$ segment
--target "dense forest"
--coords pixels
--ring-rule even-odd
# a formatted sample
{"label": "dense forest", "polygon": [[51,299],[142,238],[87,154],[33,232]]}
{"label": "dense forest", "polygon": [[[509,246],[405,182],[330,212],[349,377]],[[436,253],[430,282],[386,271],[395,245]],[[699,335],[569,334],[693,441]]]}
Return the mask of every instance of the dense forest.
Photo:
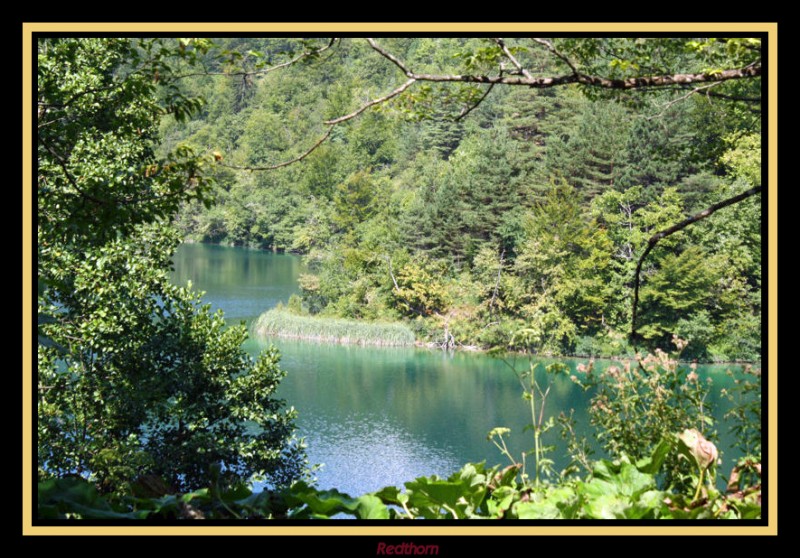
{"label": "dense forest", "polygon": [[[759,79],[736,83],[723,94],[707,85],[680,93],[658,89],[605,93],[577,84],[551,88],[432,83],[408,91],[327,132],[331,135],[299,162],[273,170],[260,170],[304,155],[326,131],[320,124],[396,87],[399,73],[361,40],[220,39],[218,44],[232,56],[206,60],[204,70],[179,80],[184,93],[208,100],[201,112],[183,124],[166,118],[161,127],[164,150],[185,143],[218,156],[214,207],[191,203],[179,213],[178,224],[185,237],[199,241],[249,246],[304,254],[311,271],[300,280],[304,295],[288,312],[374,321],[406,320],[420,339],[448,345],[514,346],[513,332],[526,327],[528,344],[541,353],[615,356],[633,353],[629,338],[636,262],[653,234],[761,182],[760,159],[761,123]],[[757,195],[662,241],[642,265],[637,339],[650,348],[669,348],[673,334],[691,340],[685,356],[706,360],[759,360],[761,347],[761,199]],[[499,63],[491,39],[383,39],[379,43],[416,72],[483,72]],[[601,44],[600,64],[622,76],[631,64],[649,64],[651,71],[708,66],[718,44],[664,39],[642,51],[635,41]],[[517,39],[510,47],[535,75],[559,74],[563,62],[534,40]],[[272,73],[260,71],[307,48],[325,52]],[[728,58],[751,56],[752,44],[730,40],[721,51]]]}
{"label": "dense forest", "polygon": [[[715,483],[717,426],[708,405],[712,382],[700,380],[695,360],[761,360],[761,40],[757,38],[306,38],[81,38],[48,36],[35,39],[37,88],[35,93],[37,284],[36,439],[39,519],[328,518],[342,513],[362,519],[761,518],[761,377],[759,365],[743,367],[726,397],[740,454],[723,493]],[[530,368],[517,371],[535,446],[517,462],[505,445],[508,428],[498,426],[487,435],[511,465],[468,464],[447,478],[423,477],[357,497],[315,488],[303,441],[295,435],[296,410],[275,395],[284,373],[274,347],[253,358],[242,347],[249,332],[211,311],[191,285],[175,285],[170,275],[175,248],[185,239],[293,252],[304,256],[309,272],[300,278],[301,295],[288,300],[279,318],[302,328],[325,318],[376,325],[377,334],[440,344],[525,350]],[[607,459],[592,461],[585,438],[575,434],[573,415],[545,413],[546,401],[557,376],[592,395],[587,413]],[[541,366],[534,354],[632,355],[615,363]],[[559,422],[571,465],[556,472],[542,436]]]}

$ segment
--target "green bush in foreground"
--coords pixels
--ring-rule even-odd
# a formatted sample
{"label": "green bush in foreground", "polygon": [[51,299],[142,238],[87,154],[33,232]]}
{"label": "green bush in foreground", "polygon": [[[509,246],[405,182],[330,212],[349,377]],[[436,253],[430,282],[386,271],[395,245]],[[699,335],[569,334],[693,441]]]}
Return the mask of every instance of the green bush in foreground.
{"label": "green bush in foreground", "polygon": [[[54,479],[38,484],[38,510],[40,519],[326,519],[342,514],[358,519],[757,519],[761,517],[761,485],[739,486],[738,481],[744,471],[760,471],[760,463],[745,459],[733,470],[727,492],[723,494],[697,477],[697,491],[694,497],[686,493],[660,490],[656,487],[656,475],[665,457],[678,449],[678,437],[672,436],[664,440],[652,457],[633,462],[626,457],[595,462],[590,475],[583,479],[536,487],[518,481],[519,468],[515,466],[486,468],[484,464],[468,464],[445,480],[435,476],[421,477],[405,483],[405,492],[391,486],[356,498],[334,490],[318,490],[301,481],[282,491],[253,493],[245,485],[222,490],[216,485],[189,493],[165,495],[155,498],[125,497],[113,500],[100,496],[93,485],[80,478]],[[682,446],[684,452],[691,456],[691,450]]]}
{"label": "green bush in foreground", "polygon": [[158,154],[155,150],[161,118],[168,113],[181,122],[200,108],[202,100],[181,94],[175,73],[207,51],[208,41],[146,39],[41,37],[37,42],[37,359],[36,380],[38,477],[41,482],[73,475],[88,477],[102,493],[127,494],[145,479],[154,478],[174,491],[189,491],[208,485],[210,468],[223,462],[218,481],[232,486],[258,476],[277,486],[302,478],[306,465],[302,444],[294,437],[295,412],[274,395],[282,376],[275,350],[253,359],[240,347],[248,335],[243,327],[226,328],[221,312],[213,315],[191,288],[172,285],[169,273],[179,237],[170,223],[184,201],[211,202],[210,160],[182,144]]}

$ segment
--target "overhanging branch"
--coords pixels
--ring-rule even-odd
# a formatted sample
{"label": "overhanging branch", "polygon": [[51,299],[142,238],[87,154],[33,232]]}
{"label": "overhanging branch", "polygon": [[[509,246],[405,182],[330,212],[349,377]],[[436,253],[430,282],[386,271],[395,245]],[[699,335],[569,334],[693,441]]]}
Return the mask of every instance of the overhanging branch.
{"label": "overhanging branch", "polygon": [[712,205],[700,212],[678,223],[651,236],[644,251],[637,262],[634,281],[634,294],[632,310],[631,329],[630,337],[631,341],[635,341],[637,321],[637,314],[639,298],[640,278],[641,270],[643,263],[649,254],[659,241],[695,223],[708,217],[718,210],[740,202],[761,192],[763,186],[757,186],[737,195]]}
{"label": "overhanging branch", "polygon": [[510,60],[517,70],[517,72],[523,76],[528,79],[532,79],[531,75],[521,64],[514,55],[510,51],[502,38],[495,38],[494,40],[498,45],[501,49],[505,56]]}
{"label": "overhanging branch", "polygon": [[244,166],[230,165],[219,162],[220,166],[237,170],[259,171],[274,170],[291,165],[302,160],[308,156],[323,144],[330,136],[335,126],[354,118],[369,108],[382,103],[400,94],[413,84],[415,80],[411,79],[406,82],[385,96],[368,101],[356,110],[348,114],[329,120],[322,122],[329,127],[325,134],[314,144],[307,150],[297,157],[280,163],[264,166]]}
{"label": "overhanging branch", "polygon": [[331,48],[336,42],[338,38],[335,37],[330,39],[329,43],[322,47],[305,51],[294,58],[286,62],[265,68],[249,71],[245,70],[235,71],[208,71],[183,74],[174,77],[177,79],[181,79],[189,77],[207,76],[220,75],[233,77],[234,76],[247,76],[267,74],[274,71],[291,66],[309,57],[318,55]]}
{"label": "overhanging branch", "polygon": [[416,80],[412,78],[385,96],[368,101],[356,110],[346,115],[330,120],[325,121],[324,124],[329,125],[335,125],[351,119],[357,116],[369,108],[378,104],[380,104],[398,95],[410,87]]}
{"label": "overhanging branch", "polygon": [[[571,84],[580,84],[593,87],[621,90],[678,88],[686,91],[693,87],[689,95],[703,91],[710,95],[715,95],[707,91],[711,86],[694,86],[694,84],[717,84],[725,81],[757,77],[761,75],[761,63],[757,61],[738,69],[729,69],[706,73],[683,73],[667,75],[657,75],[618,79],[612,79],[579,73],[575,63],[556,49],[551,42],[544,39],[533,39],[562,61],[573,71],[569,74],[549,77],[537,77],[532,75],[513,54],[501,37],[494,39],[506,58],[512,63],[516,71],[512,74],[505,72],[502,64],[497,75],[454,74],[423,74],[414,72],[406,63],[380,45],[372,38],[365,38],[371,48],[398,68],[409,79],[386,95],[367,101],[353,112],[322,122],[331,128],[310,148],[299,156],[284,162],[266,166],[254,167],[220,164],[226,167],[239,170],[272,170],[284,167],[302,160],[322,145],[329,137],[333,127],[356,117],[371,107],[381,104],[401,94],[418,81],[446,83],[468,83],[489,85],[484,94],[470,107],[463,109],[456,121],[464,117],[481,103],[496,85],[523,86],[542,89]],[[306,52],[283,64],[254,72],[220,73],[230,75],[265,73],[294,64],[306,57],[318,54],[332,47],[336,41],[334,37],[326,46]]]}
{"label": "overhanging branch", "polygon": [[274,170],[291,165],[304,159],[326,141],[333,131],[333,126],[331,126],[323,136],[313,145],[307,150],[300,155],[290,160],[272,165],[256,167],[254,166],[243,166],[229,165],[218,161],[218,165],[228,168],[239,170],[257,171]]}
{"label": "overhanging branch", "polygon": [[[743,68],[729,69],[705,73],[685,73],[645,76],[617,79],[588,75],[578,72],[574,64],[554,49],[551,44],[543,40],[537,40],[573,69],[571,74],[549,77],[536,77],[520,70],[520,75],[499,75],[495,76],[468,74],[422,74],[414,72],[401,60],[377,44],[375,40],[370,38],[368,42],[375,51],[398,67],[410,80],[434,82],[454,82],[499,84],[537,88],[549,88],[574,83],[595,87],[620,90],[628,90],[649,87],[664,87],[702,83],[722,82],[731,80],[751,78],[760,76],[762,71],[760,62],[753,63]],[[504,49],[504,54],[509,55],[508,49]],[[517,60],[515,66],[522,67]]]}

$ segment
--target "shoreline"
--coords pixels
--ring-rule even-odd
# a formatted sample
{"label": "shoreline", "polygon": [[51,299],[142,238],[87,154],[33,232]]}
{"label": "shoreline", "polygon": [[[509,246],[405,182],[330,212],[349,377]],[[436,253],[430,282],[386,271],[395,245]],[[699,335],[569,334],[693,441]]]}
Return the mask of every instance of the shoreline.
{"label": "shoreline", "polygon": [[[274,337],[319,343],[382,347],[413,347],[421,349],[449,351],[461,351],[469,353],[489,353],[493,348],[486,348],[476,345],[456,343],[446,348],[442,343],[415,339],[407,342],[351,340],[341,337],[300,332],[292,333],[282,331],[264,332],[256,331],[255,329],[261,317],[268,312],[279,309],[273,308],[263,312],[251,323],[251,333],[263,338]],[[301,258],[304,254],[284,249],[259,247],[251,245],[203,241],[184,237],[181,242],[187,244],[198,244],[278,254]],[[533,353],[532,357],[549,358],[588,359],[599,361],[622,362],[636,362],[636,357],[632,354],[625,355],[603,356],[584,354],[574,354]],[[382,326],[408,328],[407,324],[400,322],[371,322],[359,320],[291,314],[283,312],[301,319],[315,320],[348,321],[368,327],[373,326],[384,327]],[[761,361],[735,360],[677,360],[681,364],[690,364],[694,362],[701,365],[723,366],[728,365],[743,366],[752,365],[761,367]],[[503,354],[516,355],[526,354],[524,352],[503,348]]]}
{"label": "shoreline", "polygon": [[[485,348],[475,345],[464,345],[458,344],[452,347],[443,347],[441,343],[416,340],[412,343],[399,343],[375,341],[367,341],[355,338],[320,335],[316,335],[309,333],[269,332],[257,331],[257,318],[251,328],[251,334],[261,339],[267,339],[271,337],[325,344],[385,348],[412,348],[420,349],[483,354],[488,354],[492,348]],[[635,356],[629,355],[610,356],[574,355],[532,353],[530,356],[551,359],[583,359],[595,361],[622,362],[637,362]],[[678,360],[679,364],[691,364],[695,362],[699,365],[707,366],[711,365],[715,366],[734,365],[738,366],[755,365],[761,366],[760,362],[746,361],[708,361]],[[504,350],[502,354],[513,355],[525,355],[524,351]],[[301,317],[314,320],[334,320],[337,318],[320,318],[308,316]],[[385,322],[378,325],[396,324],[403,326],[402,322]],[[366,325],[375,325],[370,322],[356,322]]]}

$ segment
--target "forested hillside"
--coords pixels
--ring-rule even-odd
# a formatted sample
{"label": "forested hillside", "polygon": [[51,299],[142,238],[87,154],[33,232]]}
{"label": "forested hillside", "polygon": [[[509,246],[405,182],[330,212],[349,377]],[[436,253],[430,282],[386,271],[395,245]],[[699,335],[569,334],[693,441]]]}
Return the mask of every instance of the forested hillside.
{"label": "forested hillside", "polygon": [[[184,142],[201,152],[215,152],[216,204],[187,203],[176,220],[187,239],[303,253],[312,272],[301,278],[302,301],[293,300],[287,313],[410,323],[419,339],[450,345],[524,346],[546,354],[623,355],[633,350],[629,339],[636,265],[652,235],[723,200],[761,184],[761,131],[760,78],[690,87],[676,94],[673,88],[606,91],[577,83],[545,88],[469,83],[421,83],[333,127],[324,124],[402,86],[403,74],[362,39],[245,39],[214,39],[229,55],[205,59],[203,72],[195,69],[179,79],[182,94],[206,98],[206,105],[190,120],[163,119],[161,130],[164,154]],[[700,359],[760,359],[761,344],[761,197],[754,195],[663,239],[642,264],[636,339],[648,347],[669,347],[673,334],[691,341],[683,355]],[[660,39],[642,46],[634,41],[592,41],[593,57],[609,73],[623,77],[633,67],[642,72],[703,71],[712,76],[723,58],[744,66],[759,44],[754,40],[689,42]],[[419,74],[467,72],[478,75],[498,66],[498,47],[486,38],[380,38],[379,43]],[[506,50],[534,76],[560,74],[565,60],[532,39],[514,39]],[[293,64],[267,71],[311,49],[315,53]],[[589,47],[576,40],[563,46],[578,54]]]}

